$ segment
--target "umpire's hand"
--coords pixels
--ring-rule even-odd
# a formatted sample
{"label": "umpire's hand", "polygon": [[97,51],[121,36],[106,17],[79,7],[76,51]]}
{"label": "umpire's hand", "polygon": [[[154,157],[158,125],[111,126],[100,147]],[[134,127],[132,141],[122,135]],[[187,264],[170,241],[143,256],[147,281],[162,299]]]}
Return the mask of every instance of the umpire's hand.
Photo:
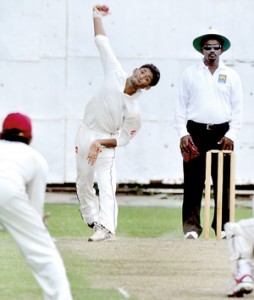
{"label": "umpire's hand", "polygon": [[230,139],[224,136],[218,143],[219,144],[223,145],[222,146],[222,150],[233,150],[234,146],[234,142]]}
{"label": "umpire's hand", "polygon": [[183,137],[182,137],[180,141],[180,147],[181,151],[185,153],[189,153],[190,150],[189,149],[188,145],[190,142],[193,146],[194,144],[194,143],[192,139],[191,135],[187,135]]}

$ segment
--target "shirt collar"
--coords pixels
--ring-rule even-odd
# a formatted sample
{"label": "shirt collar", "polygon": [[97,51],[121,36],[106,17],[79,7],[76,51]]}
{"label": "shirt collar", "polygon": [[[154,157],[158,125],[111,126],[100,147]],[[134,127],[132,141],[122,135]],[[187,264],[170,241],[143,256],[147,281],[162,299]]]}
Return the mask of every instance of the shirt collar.
{"label": "shirt collar", "polygon": [[[203,60],[201,60],[198,65],[199,70],[200,69],[207,68],[207,66],[205,65]],[[225,63],[221,60],[220,59],[218,69],[225,69],[226,67]]]}

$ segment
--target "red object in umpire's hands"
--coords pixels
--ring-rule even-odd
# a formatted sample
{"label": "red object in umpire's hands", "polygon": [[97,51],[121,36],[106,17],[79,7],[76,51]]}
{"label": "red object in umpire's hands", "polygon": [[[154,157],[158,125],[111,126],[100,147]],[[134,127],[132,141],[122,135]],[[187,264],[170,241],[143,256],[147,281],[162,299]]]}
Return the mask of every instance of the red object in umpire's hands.
{"label": "red object in umpire's hands", "polygon": [[199,156],[200,154],[197,147],[190,142],[188,144],[189,152],[183,152],[182,150],[182,155],[185,162],[188,162],[193,159]]}

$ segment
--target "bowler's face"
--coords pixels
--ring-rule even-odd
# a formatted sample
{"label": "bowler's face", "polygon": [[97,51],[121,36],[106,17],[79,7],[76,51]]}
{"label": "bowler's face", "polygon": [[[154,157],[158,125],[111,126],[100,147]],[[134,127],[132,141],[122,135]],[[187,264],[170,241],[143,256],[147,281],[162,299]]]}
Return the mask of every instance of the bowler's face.
{"label": "bowler's face", "polygon": [[153,78],[153,74],[149,68],[143,68],[139,69],[135,69],[133,72],[133,74],[131,77],[131,81],[132,85],[133,85],[141,89],[144,88],[149,88],[150,86],[150,84]]}

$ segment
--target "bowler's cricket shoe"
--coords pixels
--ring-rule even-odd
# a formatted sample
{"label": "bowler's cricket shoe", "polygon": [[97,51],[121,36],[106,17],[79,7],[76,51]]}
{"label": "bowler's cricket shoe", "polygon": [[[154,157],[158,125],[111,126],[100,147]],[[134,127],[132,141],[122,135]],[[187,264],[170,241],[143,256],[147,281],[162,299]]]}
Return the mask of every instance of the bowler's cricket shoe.
{"label": "bowler's cricket shoe", "polygon": [[252,292],[254,287],[253,282],[253,278],[251,275],[247,274],[238,279],[235,279],[232,285],[229,289],[227,293],[227,296],[230,297],[242,297],[245,295],[243,294],[248,294]]}
{"label": "bowler's cricket shoe", "polygon": [[114,235],[107,229],[103,226],[99,224],[96,224],[93,229],[94,229],[95,233],[89,238],[88,239],[89,242],[96,242],[105,240],[114,239]]}

